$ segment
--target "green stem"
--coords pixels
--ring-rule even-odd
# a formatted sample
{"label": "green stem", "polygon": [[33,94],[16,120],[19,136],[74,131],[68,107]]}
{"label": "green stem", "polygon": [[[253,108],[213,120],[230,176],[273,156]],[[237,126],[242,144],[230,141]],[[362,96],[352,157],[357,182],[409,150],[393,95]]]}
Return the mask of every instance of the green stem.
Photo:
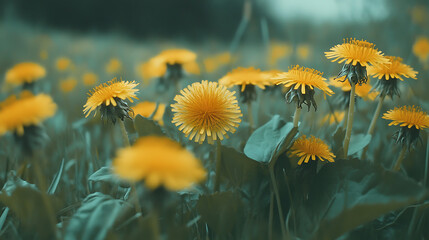
{"label": "green stem", "polygon": [[397,157],[396,163],[395,163],[393,168],[391,169],[394,171],[398,171],[400,168],[405,156],[406,150],[407,148],[404,146],[403,146],[398,158]]}
{"label": "green stem", "polygon": [[[367,133],[369,135],[373,135],[375,129],[376,123],[379,117],[382,107],[385,98],[384,94],[382,97],[380,94],[379,98],[379,102],[378,103],[372,119],[369,127]],[[369,145],[367,145],[363,150],[361,158],[365,158],[367,150]]]}
{"label": "green stem", "polygon": [[344,117],[343,122],[342,128],[345,129],[348,123],[348,109],[349,108],[345,109],[345,113],[346,112]]}
{"label": "green stem", "polygon": [[269,212],[268,229],[268,239],[271,240],[273,239],[272,234],[273,236],[273,228],[272,230],[273,224],[273,217],[274,199],[274,194],[275,193],[271,192],[270,197],[270,203]]}
{"label": "green stem", "polygon": [[150,221],[152,232],[153,230],[153,239],[155,240],[159,240],[160,238],[161,240],[160,235],[159,218],[158,209],[154,208],[152,212],[151,221]]}
{"label": "green stem", "polygon": [[286,239],[286,232],[285,225],[282,208],[281,204],[280,197],[277,184],[274,173],[274,169],[273,167],[269,167],[269,170],[271,178],[272,184],[274,191],[276,199],[277,204],[277,208],[280,222],[281,226],[282,235],[282,239]]}
{"label": "green stem", "polygon": [[297,107],[296,106],[295,112],[293,118],[293,126],[297,128],[298,126],[300,116],[301,110],[301,108]]}
{"label": "green stem", "polygon": [[252,105],[252,101],[249,100],[247,103],[248,117],[250,132],[250,134],[252,134],[254,130],[254,123],[253,116]]}
{"label": "green stem", "polygon": [[350,142],[352,130],[353,120],[354,115],[355,95],[356,84],[351,84],[350,101],[348,115],[348,119],[345,137],[343,145],[344,153],[344,158],[346,159],[348,155],[348,150]]}
{"label": "green stem", "polygon": [[124,123],[125,122],[121,120],[120,119],[119,124],[121,131],[121,133],[124,144],[125,147],[129,147],[130,145],[129,139],[128,136]]}
{"label": "green stem", "polygon": [[216,142],[216,154],[215,152],[216,164],[215,180],[214,191],[217,192],[218,192],[220,187],[220,180],[221,162],[221,143],[219,139]]}

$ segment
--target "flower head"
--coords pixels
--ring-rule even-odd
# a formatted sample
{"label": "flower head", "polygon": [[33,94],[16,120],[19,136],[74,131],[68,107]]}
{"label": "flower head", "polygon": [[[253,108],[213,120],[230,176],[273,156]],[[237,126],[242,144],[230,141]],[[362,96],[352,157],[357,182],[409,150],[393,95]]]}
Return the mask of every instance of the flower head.
{"label": "flower head", "polygon": [[18,98],[14,95],[8,98],[0,104],[0,136],[4,134],[8,131],[13,131],[20,135],[24,135],[24,127],[41,124],[40,123],[44,120],[54,115],[56,111],[57,107],[50,96],[45,94],[41,94],[35,95],[28,91],[23,91],[20,96],[20,98]]}
{"label": "flower head", "polygon": [[[165,110],[165,104],[159,104],[157,107],[157,104],[153,102],[144,101],[146,102],[141,102],[132,108],[133,111],[135,116],[140,115],[147,118],[153,115],[153,120],[157,121],[162,127],[164,125],[163,118],[163,117]],[[154,115],[154,113],[155,109],[156,111]]]}
{"label": "flower head", "polygon": [[31,83],[39,79],[44,77],[46,75],[46,71],[45,68],[40,65],[36,63],[28,62],[25,62],[17,64],[7,71],[6,74],[5,78],[6,82],[14,84],[18,84]]}
{"label": "flower head", "polygon": [[67,69],[71,66],[72,63],[70,59],[65,57],[61,57],[56,60],[56,64],[57,70],[62,71],[66,70]]}
{"label": "flower head", "polygon": [[68,93],[72,91],[73,91],[77,84],[77,80],[74,78],[71,77],[66,79],[60,82],[60,88],[64,93]]}
{"label": "flower head", "polygon": [[107,64],[106,63],[105,69],[108,74],[113,74],[117,73],[121,70],[122,66],[122,64],[120,60],[116,58],[111,58]]}
{"label": "flower head", "polygon": [[[364,99],[365,100],[371,100],[371,101],[375,100],[375,99],[379,93],[379,92],[375,91],[371,91],[372,87],[369,82],[360,85],[356,85],[355,87],[355,91],[356,95]],[[339,88],[344,92],[346,92],[345,96],[349,97],[351,89],[351,84],[347,81],[339,81],[334,79],[339,79],[337,78],[330,78],[329,85]]]}
{"label": "flower head", "polygon": [[218,139],[223,140],[224,136],[227,137],[227,131],[234,133],[236,128],[241,121],[240,117],[242,116],[239,106],[234,93],[227,90],[225,86],[219,85],[215,82],[202,81],[202,82],[195,83],[180,91],[180,95],[176,95],[174,99],[176,103],[171,105],[174,116],[172,121],[190,140],[195,139],[195,142],[203,143],[206,138],[211,144]]}
{"label": "flower head", "polygon": [[310,45],[306,44],[301,44],[297,47],[296,51],[298,58],[302,60],[307,60],[311,54],[311,49]]}
{"label": "flower head", "polygon": [[343,120],[345,115],[345,111],[335,111],[335,112],[327,114],[323,117],[321,121],[321,125],[328,123],[330,125],[334,124],[335,123],[339,123]]}
{"label": "flower head", "polygon": [[91,90],[83,111],[86,116],[84,117],[88,117],[90,113],[100,107],[102,117],[106,115],[114,123],[116,122],[116,118],[124,119],[124,117],[129,117],[129,113],[131,110],[128,105],[125,101],[126,98],[131,102],[133,102],[132,98],[138,99],[137,98],[135,93],[139,91],[135,87],[139,84],[134,81],[131,82],[127,81],[117,81],[115,77],[114,79],[106,83],[101,84],[92,90]]}
{"label": "flower head", "polygon": [[271,74],[268,73],[252,67],[248,68],[243,68],[239,67],[239,68],[233,70],[220,79],[219,80],[219,84],[225,86],[229,88],[235,86],[241,86],[241,92],[245,91],[246,86],[251,86],[249,85],[257,86],[262,89],[266,89],[264,87],[271,84],[270,80]]}
{"label": "flower head", "polygon": [[427,60],[429,56],[429,39],[426,37],[419,37],[416,41],[413,46],[413,53],[423,62]]}
{"label": "flower head", "polygon": [[330,162],[334,162],[335,155],[331,152],[329,146],[325,142],[320,139],[313,136],[308,138],[304,135],[295,141],[290,151],[290,155],[299,157],[298,165],[301,165],[303,162],[308,163],[310,159],[315,160],[318,158],[322,161],[326,160]]}
{"label": "flower head", "polygon": [[192,153],[185,149],[181,145],[166,137],[149,136],[138,139],[133,146],[125,148],[119,150],[116,157],[113,162],[114,172],[120,177],[133,182],[143,180],[146,186],[152,190],[162,187],[172,191],[182,190],[190,187],[195,183],[197,183],[205,179],[206,173],[199,160],[194,157]]}
{"label": "flower head", "polygon": [[375,49],[375,45],[364,40],[348,39],[344,39],[344,43],[332,47],[330,52],[325,52],[325,56],[333,62],[339,61],[338,63],[352,64],[354,66],[358,64],[364,67],[371,65],[383,64],[387,64],[390,62],[383,55],[383,53],[377,49]]}
{"label": "flower head", "polygon": [[281,59],[288,56],[292,53],[293,49],[292,48],[288,43],[277,42],[273,42],[270,44],[269,55],[269,63],[270,65],[274,65]]}
{"label": "flower head", "polygon": [[94,85],[98,80],[98,76],[94,73],[90,72],[86,72],[88,73],[85,73],[82,77],[83,82],[85,86],[89,86]]}
{"label": "flower head", "polygon": [[195,53],[186,49],[169,49],[163,51],[158,55],[160,59],[162,59],[165,63],[170,64],[183,64],[195,61],[197,56]]}
{"label": "flower head", "polygon": [[406,64],[402,63],[402,58],[398,57],[386,56],[389,60],[391,64],[387,64],[381,65],[370,66],[367,68],[368,74],[369,74],[380,79],[385,78],[383,79],[388,80],[392,78],[397,78],[403,81],[403,77],[416,79],[417,72],[412,68]]}
{"label": "flower head", "polygon": [[215,71],[221,67],[222,66],[227,64],[231,62],[231,54],[228,52],[224,52],[205,59],[204,60],[204,64],[205,70],[209,73],[211,73]]}

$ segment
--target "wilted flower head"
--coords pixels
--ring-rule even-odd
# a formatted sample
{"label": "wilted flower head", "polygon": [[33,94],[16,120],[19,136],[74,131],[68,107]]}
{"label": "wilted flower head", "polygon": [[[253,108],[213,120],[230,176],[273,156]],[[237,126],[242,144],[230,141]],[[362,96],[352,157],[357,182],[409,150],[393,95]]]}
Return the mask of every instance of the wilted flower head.
{"label": "wilted flower head", "polygon": [[23,91],[18,99],[15,95],[8,98],[4,101],[0,103],[0,136],[4,134],[8,131],[12,131],[19,135],[23,135],[25,127],[28,127],[34,125],[38,125],[47,118],[51,117],[55,114],[57,107],[49,95],[43,94],[34,95],[28,91]]}
{"label": "wilted flower head", "polygon": [[301,165],[303,162],[308,163],[310,159],[312,160],[316,160],[318,159],[322,161],[326,160],[330,162],[334,162],[335,155],[331,152],[329,146],[322,140],[311,135],[309,139],[304,135],[295,141],[290,151],[290,156],[294,156],[299,157],[298,165]]}
{"label": "wilted flower head", "polygon": [[383,56],[383,53],[377,49],[375,49],[375,45],[364,40],[349,39],[345,39],[343,44],[339,44],[331,48],[329,52],[325,52],[325,56],[329,59],[333,59],[332,62],[338,61],[339,64],[344,62],[344,66],[338,75],[339,78],[345,76],[347,80],[354,84],[359,84],[366,83],[368,79],[366,67],[370,65],[389,64],[389,60]]}
{"label": "wilted flower head", "polygon": [[186,136],[191,140],[195,139],[195,142],[203,143],[206,138],[211,145],[216,139],[223,140],[224,136],[227,137],[227,131],[234,133],[236,128],[241,121],[240,117],[242,116],[238,103],[234,94],[236,92],[230,92],[226,87],[215,82],[202,81],[202,82],[195,83],[180,91],[180,95],[176,95],[174,99],[176,103],[171,105],[174,116],[172,122],[177,126],[179,126],[179,130],[184,132]]}
{"label": "wilted flower head", "polygon": [[419,60],[423,62],[427,60],[429,56],[429,39],[426,37],[418,37],[416,41],[413,46],[413,52],[419,59]]}
{"label": "wilted flower head", "polygon": [[396,142],[409,147],[419,139],[419,130],[424,129],[429,127],[429,115],[421,110],[421,108],[413,106],[405,106],[398,108],[395,107],[393,110],[390,110],[383,115],[382,119],[393,120],[388,126],[394,125],[398,125],[401,127],[399,131],[395,133]]}
{"label": "wilted flower head", "polygon": [[25,62],[17,64],[10,69],[6,72],[5,80],[7,83],[11,83],[17,85],[24,84],[28,84],[32,83],[37,80],[44,77],[46,75],[46,71],[45,68],[40,65],[36,63],[30,62]]}
{"label": "wilted flower head", "polygon": [[142,180],[149,189],[154,190],[160,187],[173,191],[179,191],[190,187],[194,184],[199,182],[205,179],[206,173],[199,160],[194,157],[193,154],[184,148],[178,143],[166,137],[149,136],[138,139],[133,146],[125,148],[119,150],[116,157],[113,162],[114,172],[122,178],[134,182]]}
{"label": "wilted flower head", "polygon": [[[147,118],[153,115],[153,120],[157,121],[162,127],[164,124],[163,120],[163,116],[165,111],[165,104],[158,104],[154,102],[150,102],[146,101],[145,102],[141,102],[136,105],[137,106],[132,107],[133,113],[134,111],[134,116],[140,115]],[[154,113],[155,109],[157,111]]]}
{"label": "wilted flower head", "polygon": [[134,81],[131,82],[127,81],[117,81],[115,77],[114,79],[106,83],[101,84],[95,88],[88,94],[89,96],[83,111],[86,116],[84,117],[88,117],[90,113],[100,107],[101,116],[102,118],[107,117],[112,123],[116,122],[117,118],[124,120],[124,116],[130,118],[129,114],[132,110],[131,109],[126,102],[125,99],[127,99],[131,102],[133,102],[132,98],[138,99],[137,98],[135,93],[139,91],[135,87],[139,84]]}
{"label": "wilted flower head", "polygon": [[301,67],[298,65],[291,67],[288,72],[278,73],[273,78],[277,85],[281,84],[285,87],[290,88],[286,95],[286,100],[290,103],[295,100],[298,108],[302,108],[303,103],[307,105],[309,110],[312,104],[316,111],[317,107],[316,103],[314,99],[314,88],[318,88],[328,95],[334,94],[334,92],[329,88],[325,78],[322,77],[323,73],[313,69],[309,68]]}

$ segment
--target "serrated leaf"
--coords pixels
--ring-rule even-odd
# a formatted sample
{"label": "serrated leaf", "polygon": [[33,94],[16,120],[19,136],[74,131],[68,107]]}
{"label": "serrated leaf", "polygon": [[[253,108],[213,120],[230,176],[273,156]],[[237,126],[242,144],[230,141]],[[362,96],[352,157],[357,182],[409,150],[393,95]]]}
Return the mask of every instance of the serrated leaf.
{"label": "serrated leaf", "polygon": [[363,134],[355,134],[357,135],[352,135],[350,141],[348,152],[348,156],[350,156],[362,150],[370,143],[371,139],[371,135]]}
{"label": "serrated leaf", "polygon": [[281,119],[279,115],[275,115],[271,120],[259,128],[255,130],[248,140],[244,149],[244,152],[246,156],[259,162],[267,164],[274,160],[287,149],[292,142],[297,133],[297,129],[293,127],[293,124],[289,122],[287,123],[282,119]]}
{"label": "serrated leaf", "polygon": [[147,118],[140,116],[142,115],[137,115],[134,120],[134,125],[137,132],[140,138],[141,137],[151,135],[155,135],[164,136],[164,134],[160,126],[154,121]]}

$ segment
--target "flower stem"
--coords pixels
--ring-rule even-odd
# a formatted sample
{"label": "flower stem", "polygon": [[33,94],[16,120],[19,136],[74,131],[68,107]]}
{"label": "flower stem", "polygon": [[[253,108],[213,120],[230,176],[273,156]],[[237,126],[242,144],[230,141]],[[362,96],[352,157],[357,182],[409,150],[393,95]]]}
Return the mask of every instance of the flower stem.
{"label": "flower stem", "polygon": [[[385,97],[384,95],[380,95],[379,97],[379,101],[375,111],[369,127],[367,133],[369,135],[373,135],[375,129],[376,123],[379,117],[382,107]],[[361,158],[365,158],[367,150],[369,145],[367,145],[363,150]]]}
{"label": "flower stem", "polygon": [[398,158],[397,159],[395,164],[393,168],[392,169],[393,171],[397,171],[399,170],[403,160],[404,160],[405,155],[406,151],[406,146],[403,146]]}
{"label": "flower stem", "polygon": [[254,123],[253,116],[252,105],[252,101],[248,100],[250,101],[247,101],[248,118],[250,131],[250,134],[252,134],[254,130]]}
{"label": "flower stem", "polygon": [[296,106],[295,112],[293,118],[293,125],[294,127],[298,127],[299,120],[301,111],[301,108],[297,107]]}
{"label": "flower stem", "polygon": [[153,209],[150,224],[151,224],[151,228],[153,232],[153,238],[154,240],[158,240],[161,239],[160,236],[159,218],[159,216],[158,209],[154,208],[156,209]]}
{"label": "flower stem", "polygon": [[274,169],[271,165],[269,168],[272,184],[272,186],[274,190],[275,198],[276,196],[277,207],[279,218],[281,226],[282,235],[282,239],[286,239],[286,234],[285,223],[281,204],[280,197],[277,184],[274,173]]}
{"label": "flower stem", "polygon": [[215,155],[216,161],[216,166],[215,179],[214,192],[218,192],[220,187],[220,180],[221,162],[221,143],[219,139],[216,142],[216,151]]}
{"label": "flower stem", "polygon": [[128,136],[124,123],[125,122],[121,120],[120,119],[119,124],[121,131],[122,137],[124,144],[125,147],[129,147],[130,145],[130,144]]}
{"label": "flower stem", "polygon": [[351,84],[350,101],[348,113],[348,119],[345,137],[343,145],[344,153],[344,158],[347,158],[348,154],[348,150],[351,137],[353,121],[354,114],[355,96],[355,90],[356,86],[355,84]]}
{"label": "flower stem", "polygon": [[342,128],[345,129],[348,123],[348,109],[349,108],[345,109],[346,114],[345,114],[343,122]]}

